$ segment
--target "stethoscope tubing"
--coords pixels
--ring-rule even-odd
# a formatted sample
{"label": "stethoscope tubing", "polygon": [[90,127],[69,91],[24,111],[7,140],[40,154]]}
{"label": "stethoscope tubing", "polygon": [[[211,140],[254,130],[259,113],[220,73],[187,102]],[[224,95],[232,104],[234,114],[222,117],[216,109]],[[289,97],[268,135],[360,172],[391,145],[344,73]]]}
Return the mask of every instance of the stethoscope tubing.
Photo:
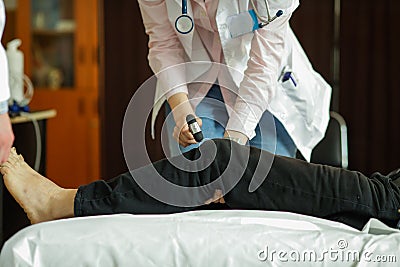
{"label": "stethoscope tubing", "polygon": [[188,14],[187,13],[187,0],[182,0],[182,15]]}

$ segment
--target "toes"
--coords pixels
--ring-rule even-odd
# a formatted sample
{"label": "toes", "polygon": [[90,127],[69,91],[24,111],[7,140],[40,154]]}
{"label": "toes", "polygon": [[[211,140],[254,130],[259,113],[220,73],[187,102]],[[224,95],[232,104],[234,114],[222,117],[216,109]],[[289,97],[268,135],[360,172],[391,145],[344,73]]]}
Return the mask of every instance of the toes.
{"label": "toes", "polygon": [[7,161],[10,162],[16,162],[18,158],[18,155],[16,151],[15,147],[12,147],[10,152],[9,157]]}
{"label": "toes", "polygon": [[0,170],[1,174],[5,176],[6,175],[7,175],[12,167],[12,164],[8,162],[3,163],[0,167]]}
{"label": "toes", "polygon": [[11,164],[15,166],[20,165],[18,164],[24,161],[24,159],[22,155],[18,155],[15,147],[12,147],[10,152],[9,157],[7,161],[11,163]]}
{"label": "toes", "polygon": [[15,147],[12,147],[10,151],[10,157],[16,157],[17,156],[17,152]]}
{"label": "toes", "polygon": [[16,165],[16,164],[18,161],[18,157],[16,156],[14,156],[10,154],[10,155],[7,160],[7,162],[11,164],[12,165]]}

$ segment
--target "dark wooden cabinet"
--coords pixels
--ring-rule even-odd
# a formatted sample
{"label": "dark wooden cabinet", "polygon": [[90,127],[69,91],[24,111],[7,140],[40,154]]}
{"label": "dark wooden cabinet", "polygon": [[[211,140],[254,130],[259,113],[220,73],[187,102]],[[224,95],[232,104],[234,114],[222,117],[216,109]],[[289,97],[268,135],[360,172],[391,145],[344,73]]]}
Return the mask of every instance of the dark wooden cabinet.
{"label": "dark wooden cabinet", "polygon": [[22,40],[21,50],[25,53],[25,72],[33,82],[34,88],[34,95],[30,106],[32,110],[56,109],[59,116],[48,122],[47,174],[58,184],[64,187],[76,187],[100,178],[100,126],[98,101],[99,95],[99,21],[98,0],[28,0],[19,1],[14,11],[6,13],[11,17],[6,26],[7,38],[18,38]]}

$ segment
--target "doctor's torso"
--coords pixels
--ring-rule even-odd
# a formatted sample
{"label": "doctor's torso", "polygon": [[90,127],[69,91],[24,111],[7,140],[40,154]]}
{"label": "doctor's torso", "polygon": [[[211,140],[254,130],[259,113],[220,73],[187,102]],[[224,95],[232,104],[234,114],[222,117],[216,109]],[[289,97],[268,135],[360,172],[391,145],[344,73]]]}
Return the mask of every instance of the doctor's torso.
{"label": "doctor's torso", "polygon": [[[268,62],[264,74],[271,77],[260,78],[260,87],[270,86],[277,87],[272,89],[275,93],[270,102],[269,111],[282,122],[303,155],[308,158],[312,149],[324,135],[329,115],[329,102],[331,90],[329,85],[314,71],[304,52],[291,29],[288,22],[292,14],[299,5],[299,0],[268,0],[269,12],[273,15],[279,10],[283,10],[283,16],[277,19],[269,25],[255,33],[251,32],[233,39],[228,28],[228,18],[243,12],[248,12],[252,7],[250,0],[212,0],[215,7],[215,12],[208,12],[208,15],[213,14],[208,19],[215,22],[217,28],[223,56],[223,62],[230,68],[236,70],[230,74],[236,85],[240,87],[244,76],[235,74],[246,73],[254,42],[254,38],[257,33],[257,38],[264,37],[269,43],[264,47],[260,46],[260,50],[263,54],[262,59],[266,61],[270,53],[274,53],[274,49],[269,47],[275,43],[271,38],[283,31],[279,41],[283,46],[279,53],[279,62]],[[209,54],[203,44],[195,25],[194,30],[187,34],[182,34],[176,31],[176,35],[184,50],[188,61],[211,61]],[[298,73],[298,90],[283,87],[278,81],[281,72],[287,65],[296,69],[292,70]],[[165,4],[169,22],[174,29],[175,21],[182,13],[182,0],[165,0]],[[188,0],[187,5],[187,15],[194,17],[193,9],[201,1],[206,5],[209,0]],[[265,0],[253,0],[260,14],[266,14]],[[157,103],[162,94],[160,86],[155,98]],[[275,65],[273,73],[267,71],[271,64]],[[264,84],[261,80],[267,79],[271,81]],[[216,6],[215,1],[219,2]]]}

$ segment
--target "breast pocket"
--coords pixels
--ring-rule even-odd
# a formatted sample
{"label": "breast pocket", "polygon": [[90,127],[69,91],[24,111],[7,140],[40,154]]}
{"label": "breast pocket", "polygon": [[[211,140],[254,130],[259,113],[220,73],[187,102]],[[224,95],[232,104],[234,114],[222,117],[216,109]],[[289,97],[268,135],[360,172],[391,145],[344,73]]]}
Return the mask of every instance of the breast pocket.
{"label": "breast pocket", "polygon": [[305,56],[301,53],[299,51],[293,50],[289,56],[288,65],[284,66],[280,76],[279,81],[285,94],[291,99],[292,103],[300,114],[306,120],[307,124],[312,124],[314,116],[317,93],[312,92],[318,88],[311,64]]}

